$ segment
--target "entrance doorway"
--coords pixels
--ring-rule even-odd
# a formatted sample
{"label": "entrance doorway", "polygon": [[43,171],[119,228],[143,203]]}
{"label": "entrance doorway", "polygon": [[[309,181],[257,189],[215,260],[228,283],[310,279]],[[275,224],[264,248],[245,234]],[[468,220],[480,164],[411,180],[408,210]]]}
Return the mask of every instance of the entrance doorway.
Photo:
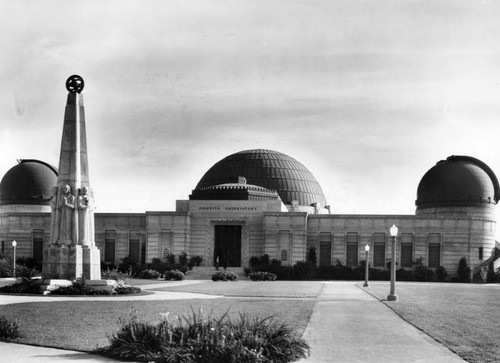
{"label": "entrance doorway", "polygon": [[219,266],[224,267],[241,267],[241,245],[242,225],[214,225],[214,253],[213,262],[215,266],[217,256],[219,259]]}

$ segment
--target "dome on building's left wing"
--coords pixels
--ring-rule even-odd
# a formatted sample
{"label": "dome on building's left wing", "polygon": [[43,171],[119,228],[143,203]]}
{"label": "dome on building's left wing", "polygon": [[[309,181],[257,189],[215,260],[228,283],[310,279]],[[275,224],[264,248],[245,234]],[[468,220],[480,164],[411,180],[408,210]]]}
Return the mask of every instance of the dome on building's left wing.
{"label": "dome on building's left wing", "polygon": [[57,177],[58,173],[56,168],[42,161],[30,159],[19,160],[19,164],[13,167],[5,174],[0,183],[0,205],[40,205],[49,206],[52,193],[52,188],[57,185]]}

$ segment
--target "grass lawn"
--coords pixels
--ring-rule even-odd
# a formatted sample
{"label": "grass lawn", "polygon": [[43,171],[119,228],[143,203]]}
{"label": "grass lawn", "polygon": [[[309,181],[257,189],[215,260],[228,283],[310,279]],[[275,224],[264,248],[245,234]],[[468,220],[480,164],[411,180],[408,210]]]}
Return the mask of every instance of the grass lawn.
{"label": "grass lawn", "polygon": [[[292,298],[274,299],[263,297],[261,285],[265,285],[268,292],[270,284],[264,282],[260,283],[253,283],[245,287],[247,297],[233,297],[205,300],[194,299],[189,301],[183,300],[148,301],[82,301],[60,302],[26,303],[0,306],[0,314],[11,320],[18,319],[22,336],[13,342],[85,351],[89,351],[108,345],[108,336],[118,330],[118,319],[129,313],[135,311],[145,319],[151,321],[160,321],[160,313],[170,312],[170,316],[189,314],[193,308],[197,313],[201,306],[206,317],[212,312],[215,316],[219,316],[229,310],[229,315],[236,318],[241,313],[263,317],[274,316],[280,321],[286,322],[301,336],[309,321],[314,303],[314,299],[296,299]],[[240,283],[227,283],[213,284],[221,290],[223,285],[228,289],[239,287]],[[190,286],[199,288],[204,283]],[[212,286],[211,282],[206,284]],[[292,289],[288,284],[288,289]]]}
{"label": "grass lawn", "polygon": [[[396,284],[396,293],[399,298],[399,302],[387,302],[385,303],[404,319],[439,341],[469,362],[500,362],[500,346],[498,342],[500,331],[500,286],[491,284],[485,285],[470,284],[408,283],[402,282]],[[365,290],[381,300],[385,300],[389,292],[389,282],[381,283],[373,282]]]}

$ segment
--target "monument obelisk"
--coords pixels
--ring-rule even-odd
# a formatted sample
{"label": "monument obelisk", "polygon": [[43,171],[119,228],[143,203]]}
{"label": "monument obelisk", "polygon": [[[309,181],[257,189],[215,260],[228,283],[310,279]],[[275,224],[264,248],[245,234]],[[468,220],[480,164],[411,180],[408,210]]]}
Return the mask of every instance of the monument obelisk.
{"label": "monument obelisk", "polygon": [[73,75],[68,78],[66,85],[68,93],[64,119],[57,184],[53,189],[51,204],[51,219],[50,244],[44,248],[44,256],[42,274],[45,279],[71,279],[82,276],[90,280],[97,280],[101,279],[100,264],[100,251],[95,245],[94,220],[94,201],[92,189],[90,188],[87,150],[85,117],[82,92],[84,85],[84,81],[79,75]]}

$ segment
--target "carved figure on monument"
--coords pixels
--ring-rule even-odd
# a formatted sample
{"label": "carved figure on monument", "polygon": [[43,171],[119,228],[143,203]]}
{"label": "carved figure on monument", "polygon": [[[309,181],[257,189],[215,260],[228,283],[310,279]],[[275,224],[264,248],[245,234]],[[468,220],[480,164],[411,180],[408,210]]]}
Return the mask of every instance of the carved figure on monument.
{"label": "carved figure on monument", "polygon": [[89,195],[89,191],[88,187],[84,186],[79,190],[79,195],[77,200],[78,216],[79,240],[79,244],[86,246],[92,245],[93,238],[93,220],[92,215],[94,208],[94,203],[92,195]]}
{"label": "carved figure on monument", "polygon": [[59,241],[63,243],[69,244],[73,244],[73,231],[74,225],[73,214],[75,207],[75,197],[71,193],[71,189],[69,185],[64,185],[61,190],[59,202],[58,207],[60,217],[59,226]]}
{"label": "carved figure on monument", "polygon": [[52,196],[50,201],[51,211],[51,219],[50,232],[51,230],[50,239],[50,243],[53,244],[57,244],[58,238],[59,215],[58,210],[58,188],[56,185],[52,190]]}

